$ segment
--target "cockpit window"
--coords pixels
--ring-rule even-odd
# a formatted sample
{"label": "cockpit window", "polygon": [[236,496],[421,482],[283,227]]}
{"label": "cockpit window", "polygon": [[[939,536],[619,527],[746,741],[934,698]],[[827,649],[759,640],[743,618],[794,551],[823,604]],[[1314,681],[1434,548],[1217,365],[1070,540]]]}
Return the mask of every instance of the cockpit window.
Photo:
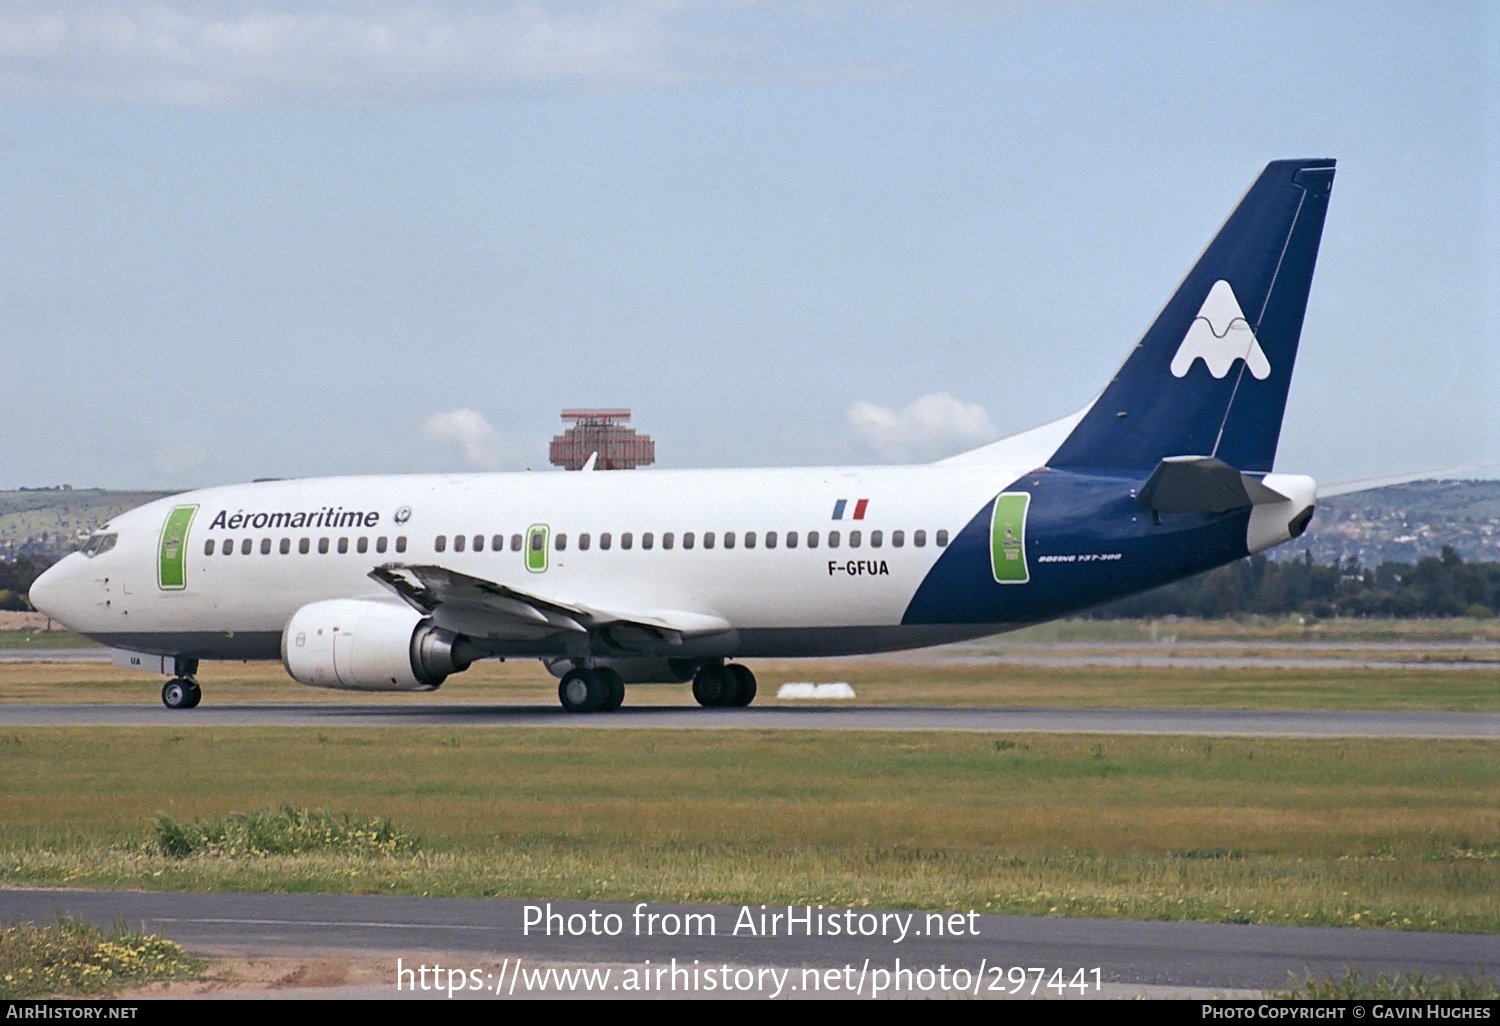
{"label": "cockpit window", "polygon": [[92,536],[81,551],[87,557],[91,558],[111,550],[116,544],[118,536],[115,532],[105,534],[96,534]]}

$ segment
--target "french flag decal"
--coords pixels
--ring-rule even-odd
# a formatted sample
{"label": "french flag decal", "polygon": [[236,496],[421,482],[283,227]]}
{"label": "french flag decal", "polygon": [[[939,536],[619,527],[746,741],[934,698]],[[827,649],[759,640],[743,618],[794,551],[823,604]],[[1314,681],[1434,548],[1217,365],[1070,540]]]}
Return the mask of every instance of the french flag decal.
{"label": "french flag decal", "polygon": [[[855,501],[852,517],[855,520],[864,520],[869,500],[865,498],[860,498]],[[843,498],[835,501],[831,520],[843,520],[849,501]]]}

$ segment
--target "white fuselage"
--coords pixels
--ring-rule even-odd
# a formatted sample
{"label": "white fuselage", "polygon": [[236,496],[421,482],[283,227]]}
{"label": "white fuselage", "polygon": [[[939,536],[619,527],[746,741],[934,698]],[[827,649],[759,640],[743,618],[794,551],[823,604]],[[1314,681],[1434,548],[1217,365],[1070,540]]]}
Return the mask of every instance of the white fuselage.
{"label": "white fuselage", "polygon": [[[719,616],[742,632],[898,626],[916,589],[953,536],[995,495],[1029,466],[935,465],[884,467],[383,476],[274,481],[205,489],[163,499],[117,517],[102,530],[119,536],[111,549],[91,557],[76,553],[63,560],[33,598],[60,620],[83,633],[135,650],[172,650],[182,636],[277,637],[297,609],[333,597],[399,601],[368,574],[387,563],[433,564],[560,603],[637,612],[657,608]],[[163,531],[170,509],[196,505],[183,552],[184,587],[164,589],[159,579]],[[529,532],[540,524],[547,530],[545,570],[528,566]],[[317,513],[363,511],[357,526],[321,527]],[[270,526],[298,511],[315,526]],[[789,654],[805,653],[806,638]]]}

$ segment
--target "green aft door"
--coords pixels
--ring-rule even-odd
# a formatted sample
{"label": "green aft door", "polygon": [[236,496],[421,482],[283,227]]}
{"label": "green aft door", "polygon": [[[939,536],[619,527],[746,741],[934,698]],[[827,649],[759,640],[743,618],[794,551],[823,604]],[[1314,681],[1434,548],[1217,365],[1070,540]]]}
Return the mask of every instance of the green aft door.
{"label": "green aft door", "polygon": [[1030,497],[1029,493],[1002,493],[995,501],[991,532],[991,547],[993,577],[1000,584],[1026,583],[1029,579],[1025,548],[1025,526]]}

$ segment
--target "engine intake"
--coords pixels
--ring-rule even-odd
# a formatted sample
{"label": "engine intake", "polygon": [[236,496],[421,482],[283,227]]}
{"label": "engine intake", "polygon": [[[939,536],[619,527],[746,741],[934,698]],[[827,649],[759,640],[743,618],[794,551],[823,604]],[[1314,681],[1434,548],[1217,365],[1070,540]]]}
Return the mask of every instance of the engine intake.
{"label": "engine intake", "polygon": [[431,691],[440,686],[449,675],[466,669],[487,653],[462,636],[438,627],[405,603],[345,599],[316,602],[300,608],[289,621],[282,635],[282,659],[290,676],[309,686],[362,691]]}

